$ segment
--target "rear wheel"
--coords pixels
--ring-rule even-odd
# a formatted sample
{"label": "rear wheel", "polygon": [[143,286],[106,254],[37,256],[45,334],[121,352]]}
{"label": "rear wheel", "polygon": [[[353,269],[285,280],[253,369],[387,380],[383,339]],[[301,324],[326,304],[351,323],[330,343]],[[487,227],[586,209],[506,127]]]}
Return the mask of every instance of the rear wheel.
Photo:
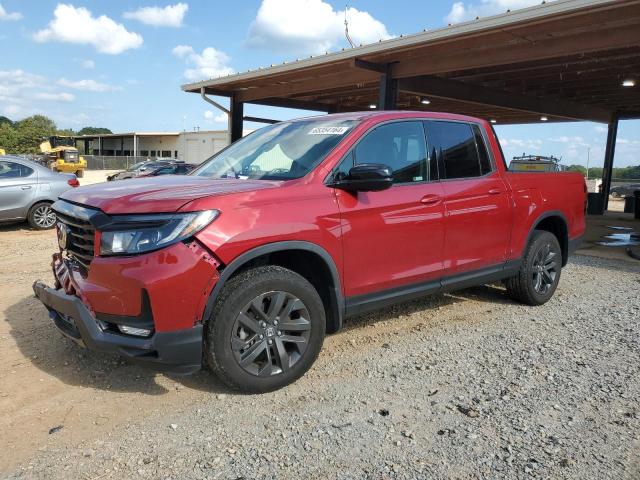
{"label": "rear wheel", "polygon": [[326,320],[323,304],[316,290],[305,278],[290,270],[275,266],[266,266],[252,269],[238,275],[227,283],[220,294],[207,324],[204,347],[206,363],[228,386],[245,392],[260,393],[274,390],[294,382],[309,369],[319,354],[324,338]]}
{"label": "rear wheel", "polygon": [[41,202],[34,205],[30,210],[27,217],[28,222],[31,227],[38,230],[44,230],[54,228],[56,221],[56,215],[52,208],[50,203]]}
{"label": "rear wheel", "polygon": [[508,294],[514,299],[526,304],[535,306],[544,304],[553,296],[560,279],[562,263],[562,254],[558,239],[552,233],[545,231],[535,231],[527,248],[521,267],[517,274],[505,281]]}

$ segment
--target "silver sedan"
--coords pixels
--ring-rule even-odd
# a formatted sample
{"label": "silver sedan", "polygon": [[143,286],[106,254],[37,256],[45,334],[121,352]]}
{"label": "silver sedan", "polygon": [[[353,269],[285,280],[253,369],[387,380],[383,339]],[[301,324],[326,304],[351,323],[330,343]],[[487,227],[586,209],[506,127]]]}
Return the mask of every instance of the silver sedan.
{"label": "silver sedan", "polygon": [[80,185],[75,175],[69,174],[56,173],[37,163],[15,156],[5,155],[0,157],[0,223],[9,222],[27,221],[32,228],[41,230],[53,228],[57,218],[50,205],[56,201],[59,195],[69,189]]}

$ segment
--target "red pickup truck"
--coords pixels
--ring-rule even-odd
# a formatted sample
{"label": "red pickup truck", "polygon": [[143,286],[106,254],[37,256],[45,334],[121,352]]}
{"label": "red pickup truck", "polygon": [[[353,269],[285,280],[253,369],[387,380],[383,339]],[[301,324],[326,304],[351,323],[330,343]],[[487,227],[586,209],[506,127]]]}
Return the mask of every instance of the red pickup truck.
{"label": "red pickup truck", "polygon": [[508,172],[495,132],[486,121],[459,115],[402,111],[337,114],[277,123],[252,133],[211,158],[188,176],[168,176],[94,185],[66,191],[55,204],[59,251],[53,255],[54,288],[37,281],[33,288],[59,329],[67,336],[92,349],[114,351],[133,360],[168,366],[174,372],[189,373],[206,364],[227,384],[243,391],[262,392],[279,388],[301,377],[318,357],[325,333],[339,331],[346,317],[420,296],[503,280],[508,296],[529,305],[542,305],[552,297],[568,257],[580,240],[585,227],[586,188],[583,177],[576,173]]}

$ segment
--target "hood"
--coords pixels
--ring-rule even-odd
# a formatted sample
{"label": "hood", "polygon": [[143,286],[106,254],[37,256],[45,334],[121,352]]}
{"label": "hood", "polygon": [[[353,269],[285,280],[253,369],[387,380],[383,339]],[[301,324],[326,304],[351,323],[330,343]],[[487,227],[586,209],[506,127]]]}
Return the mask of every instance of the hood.
{"label": "hood", "polygon": [[274,181],[254,180],[210,179],[205,177],[168,175],[168,176],[142,178],[101,183],[73,189],[62,194],[60,198],[74,203],[97,208],[108,214],[155,213],[168,213],[177,211],[184,205],[189,202],[200,198],[277,187],[282,182]]}

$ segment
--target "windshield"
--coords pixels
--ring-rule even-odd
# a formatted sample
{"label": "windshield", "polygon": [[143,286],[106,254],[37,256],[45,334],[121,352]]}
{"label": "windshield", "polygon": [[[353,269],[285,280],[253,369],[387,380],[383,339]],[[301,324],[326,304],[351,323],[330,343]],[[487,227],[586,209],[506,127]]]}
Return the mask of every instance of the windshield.
{"label": "windshield", "polygon": [[136,163],[127,168],[127,171],[133,171],[138,169],[142,166],[143,166],[145,162],[139,162],[137,163]]}
{"label": "windshield", "polygon": [[211,158],[192,173],[192,175],[219,178],[284,180],[300,178],[315,168],[338,143],[349,133],[357,122],[352,120],[311,120],[305,121],[284,122],[272,125],[259,130],[238,141]]}

